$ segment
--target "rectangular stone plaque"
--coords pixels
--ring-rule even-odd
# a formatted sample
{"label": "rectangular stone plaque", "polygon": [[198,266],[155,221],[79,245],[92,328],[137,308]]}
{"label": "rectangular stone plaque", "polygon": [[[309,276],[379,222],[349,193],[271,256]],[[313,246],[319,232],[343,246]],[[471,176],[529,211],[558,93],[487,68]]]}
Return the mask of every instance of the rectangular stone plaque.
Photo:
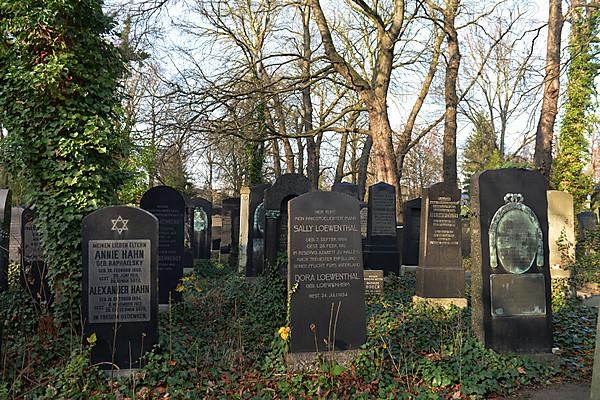
{"label": "rectangular stone plaque", "polygon": [[530,316],[546,316],[545,280],[544,275],[540,273],[518,275],[512,274],[490,274],[491,313],[493,317]]}
{"label": "rectangular stone plaque", "polygon": [[366,295],[382,295],[384,292],[384,274],[383,270],[364,270],[365,292]]}
{"label": "rectangular stone plaque", "polygon": [[127,322],[150,321],[151,317],[151,278],[150,274],[151,256],[150,240],[90,240],[88,254],[89,276],[88,295],[89,300],[88,317],[90,322]]}
{"label": "rectangular stone plaque", "polygon": [[371,224],[371,235],[376,236],[396,236],[395,209],[395,192],[388,192],[381,190],[382,191],[373,192],[373,198],[371,201],[371,208],[370,213],[372,213]]}

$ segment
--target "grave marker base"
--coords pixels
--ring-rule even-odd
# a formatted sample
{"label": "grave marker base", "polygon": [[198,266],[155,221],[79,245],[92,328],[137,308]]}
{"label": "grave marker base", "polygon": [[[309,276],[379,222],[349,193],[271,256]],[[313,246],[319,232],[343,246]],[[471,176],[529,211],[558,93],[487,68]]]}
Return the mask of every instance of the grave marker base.
{"label": "grave marker base", "polygon": [[441,306],[445,308],[448,308],[453,305],[460,308],[467,308],[467,299],[462,297],[452,298],[428,298],[416,296],[413,296],[412,301],[416,304],[424,304],[428,306]]}
{"label": "grave marker base", "polygon": [[296,373],[303,372],[310,372],[314,373],[322,371],[322,364],[333,361],[345,368],[350,367],[352,363],[360,353],[360,350],[346,350],[344,351],[320,352],[308,352],[288,353],[286,357],[286,361],[288,372]]}

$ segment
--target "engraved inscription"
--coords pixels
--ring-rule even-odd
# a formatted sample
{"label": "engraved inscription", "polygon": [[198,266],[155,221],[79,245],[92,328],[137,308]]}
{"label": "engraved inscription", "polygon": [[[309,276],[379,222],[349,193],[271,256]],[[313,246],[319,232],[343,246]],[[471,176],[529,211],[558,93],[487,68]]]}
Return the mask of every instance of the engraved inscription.
{"label": "engraved inscription", "polygon": [[151,259],[151,247],[150,240],[90,240],[88,246],[88,263],[89,269],[88,292],[89,306],[88,315],[89,323],[100,323],[150,321],[151,317],[151,275],[150,271]]}
{"label": "engraved inscription", "polygon": [[456,232],[459,221],[459,201],[451,201],[451,197],[441,197],[429,201],[429,216],[431,223],[432,231],[429,237],[429,245],[459,245],[459,243]]}
{"label": "engraved inscription", "polygon": [[374,236],[396,236],[395,217],[395,197],[393,193],[383,192],[374,193],[371,203],[371,234]]}

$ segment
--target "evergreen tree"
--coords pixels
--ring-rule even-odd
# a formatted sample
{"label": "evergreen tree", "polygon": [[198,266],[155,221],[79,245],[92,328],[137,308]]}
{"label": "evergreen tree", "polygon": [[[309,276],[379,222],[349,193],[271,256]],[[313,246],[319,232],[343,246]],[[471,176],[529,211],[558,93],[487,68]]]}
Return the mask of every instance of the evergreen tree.
{"label": "evergreen tree", "polygon": [[558,150],[552,176],[554,185],[557,189],[569,192],[573,195],[575,208],[579,210],[583,208],[587,196],[591,191],[592,182],[590,177],[583,174],[583,170],[589,159],[587,136],[593,128],[593,108],[596,91],[594,81],[599,71],[599,65],[597,57],[598,49],[597,43],[600,19],[600,9],[586,6],[586,0],[573,2],[572,21],[569,37],[569,53],[571,61],[568,70],[568,82],[566,92],[565,114],[562,123],[558,144]]}

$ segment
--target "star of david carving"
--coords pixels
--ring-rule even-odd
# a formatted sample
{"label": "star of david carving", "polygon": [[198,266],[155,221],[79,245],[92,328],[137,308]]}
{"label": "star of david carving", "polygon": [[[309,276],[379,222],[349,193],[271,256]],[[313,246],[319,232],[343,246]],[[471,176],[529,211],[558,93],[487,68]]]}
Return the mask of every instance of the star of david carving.
{"label": "star of david carving", "polygon": [[124,219],[119,215],[117,219],[111,219],[112,225],[113,223],[111,230],[113,231],[117,231],[119,235],[124,231],[128,230],[127,223],[128,223],[128,219]]}

